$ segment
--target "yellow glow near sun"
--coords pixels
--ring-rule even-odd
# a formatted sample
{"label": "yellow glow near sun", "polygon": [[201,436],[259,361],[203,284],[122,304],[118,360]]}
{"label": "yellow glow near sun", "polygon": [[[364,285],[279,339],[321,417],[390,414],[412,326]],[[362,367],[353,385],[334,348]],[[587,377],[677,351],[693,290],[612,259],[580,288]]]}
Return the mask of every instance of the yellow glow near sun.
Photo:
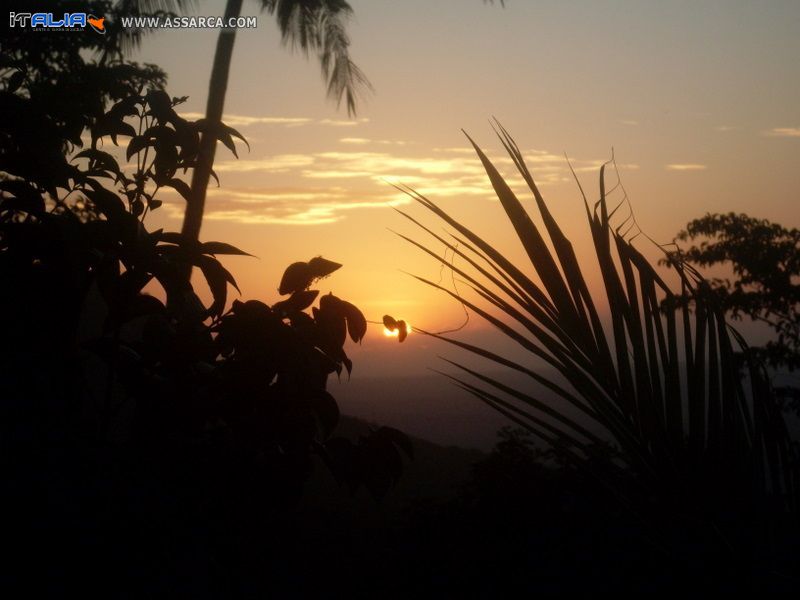
{"label": "yellow glow near sun", "polygon": [[[386,337],[399,337],[399,329],[395,329],[394,331],[389,330],[388,328],[384,327],[383,332]],[[407,334],[412,334],[413,330],[410,324],[407,323],[406,326],[407,330]]]}

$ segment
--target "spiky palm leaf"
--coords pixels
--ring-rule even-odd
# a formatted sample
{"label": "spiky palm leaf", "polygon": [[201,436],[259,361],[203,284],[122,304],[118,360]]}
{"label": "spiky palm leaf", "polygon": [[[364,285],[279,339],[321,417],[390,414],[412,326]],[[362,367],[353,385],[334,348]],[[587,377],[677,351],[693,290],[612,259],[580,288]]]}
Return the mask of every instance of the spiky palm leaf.
{"label": "spiky palm leaf", "polygon": [[307,55],[311,50],[318,54],[323,76],[326,80],[328,97],[340,104],[344,97],[348,115],[356,114],[356,98],[361,91],[371,89],[371,85],[364,74],[353,62],[349,54],[350,41],[346,31],[346,24],[353,12],[349,4],[344,0],[261,0],[262,9],[275,16],[282,36],[282,43],[294,50],[299,50]]}
{"label": "spiky palm leaf", "polygon": [[[704,279],[688,265],[672,262],[682,289],[675,293],[621,231],[624,225],[611,225],[616,208],[609,207],[604,164],[599,173],[600,197],[592,207],[584,195],[584,206],[604,290],[592,296],[572,245],[551,214],[513,138],[499,125],[499,138],[531,192],[545,229],[536,226],[513,191],[481,149],[469,138],[530,261],[529,268],[518,267],[487,242],[421,194],[405,189],[415,200],[454,230],[449,241],[406,213],[400,212],[456,257],[463,267],[408,237],[402,237],[452,269],[478,296],[474,301],[424,278],[419,280],[448,293],[559,374],[560,378],[537,372],[535,367],[450,337],[421,331],[530,378],[532,385],[549,391],[549,398],[525,386],[517,388],[451,360],[463,375],[448,375],[456,384],[525,428],[580,467],[585,468],[637,511],[646,512],[654,497],[661,511],[665,502],[677,503],[676,511],[697,515],[723,512],[730,503],[761,508],[780,506],[787,512],[797,511],[796,480],[785,423],[759,367],[750,364],[746,379],[741,377],[734,352],[746,343],[727,323]],[[633,474],[632,489],[623,493],[615,485],[620,469]],[[612,442],[620,452],[614,460],[604,459],[604,441]],[[611,326],[603,326],[599,307],[607,307]]]}

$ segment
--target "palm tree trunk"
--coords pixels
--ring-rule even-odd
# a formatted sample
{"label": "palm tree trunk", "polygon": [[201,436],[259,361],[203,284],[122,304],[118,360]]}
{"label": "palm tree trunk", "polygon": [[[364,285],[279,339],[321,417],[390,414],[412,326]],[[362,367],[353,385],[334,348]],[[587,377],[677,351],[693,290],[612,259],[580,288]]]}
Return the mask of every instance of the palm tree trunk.
{"label": "palm tree trunk", "polygon": [[[206,112],[206,130],[201,136],[198,160],[192,176],[190,200],[187,204],[181,233],[189,240],[198,240],[203,217],[206,193],[214,160],[217,138],[217,130],[222,117],[229,73],[236,33],[236,28],[221,30],[218,39],[210,81]],[[225,21],[240,16],[243,0],[227,0],[224,16]]]}

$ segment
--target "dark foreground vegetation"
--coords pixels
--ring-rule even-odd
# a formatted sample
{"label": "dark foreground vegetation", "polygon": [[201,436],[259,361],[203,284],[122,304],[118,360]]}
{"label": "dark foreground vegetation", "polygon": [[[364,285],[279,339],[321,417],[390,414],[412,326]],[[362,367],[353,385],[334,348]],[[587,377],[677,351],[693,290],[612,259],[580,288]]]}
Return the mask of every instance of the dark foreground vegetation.
{"label": "dark foreground vegetation", "polygon": [[[516,423],[488,457],[413,441],[394,429],[343,419],[326,386],[329,376],[348,377],[352,367],[344,345],[361,341],[368,325],[357,307],[333,295],[320,296],[310,287],[342,266],[320,257],[289,265],[278,288],[285,299],[270,306],[256,300],[227,302],[236,280],[217,257],[244,253],[234,246],[147,228],[147,214],[159,208],[163,188],[191,195],[181,176],[198,167],[200,137],[212,135],[235,153],[235,129],[179,117],[158,68],[121,62],[115,48],[101,48],[102,60],[91,62],[75,36],[41,37],[54,47],[26,46],[26,40],[4,39],[0,79],[0,314],[4,316],[0,354],[0,495],[3,499],[4,589],[25,596],[81,594],[109,597],[223,597],[312,592],[388,596],[430,594],[499,597],[512,593],[627,591],[645,593],[793,591],[797,586],[797,464],[786,424],[760,359],[727,324],[722,298],[682,257],[666,256],[681,284],[674,293],[631,242],[624,221],[615,223],[602,172],[600,198],[585,208],[607,296],[591,297],[570,244],[550,215],[511,137],[500,136],[532,192],[555,254],[487,157],[477,150],[503,207],[527,251],[540,284],[423,196],[417,200],[456,232],[452,242],[412,219],[473,271],[447,262],[496,313],[466,298],[458,298],[564,377],[549,379],[519,363],[453,339],[442,339],[531,379],[522,390],[463,366],[453,380]],[[211,305],[203,305],[185,273],[193,268],[211,291]],[[611,306],[612,330],[608,334],[597,316],[601,301]],[[541,402],[542,387],[559,401]]]}
{"label": "dark foreground vegetation", "polygon": [[[62,591],[67,584],[138,595],[185,585],[186,566],[205,572],[204,556],[246,562],[253,534],[280,549],[288,535],[273,536],[268,524],[281,528],[283,511],[296,504],[317,460],[345,487],[383,497],[402,473],[403,457],[414,452],[403,433],[388,427],[365,427],[354,440],[335,435],[340,410],[326,388],[328,376],[348,377],[353,367],[344,349],[348,335],[355,344],[363,339],[368,325],[357,307],[331,294],[320,297],[311,285],[342,267],[320,256],[288,266],[278,288],[284,299],[270,306],[256,300],[228,302],[228,292],[237,282],[217,256],[246,254],[227,242],[199,242],[176,232],[148,231],[146,217],[161,206],[160,194],[168,187],[188,199],[189,187],[180,177],[198,166],[201,134],[212,134],[235,154],[238,132],[224,125],[185,121],[174,108],[186,99],[170,97],[163,89],[164,75],[157,67],[121,62],[112,48],[104,48],[101,60],[88,63],[79,36],[42,37],[44,48],[27,39],[4,39],[0,104],[0,278],[4,283],[0,312],[5,315],[0,352],[0,434],[2,438],[2,496],[7,503],[7,542],[16,557],[2,576],[23,587]],[[185,273],[195,268],[213,296],[205,307]],[[230,552],[211,551],[204,541],[230,548]],[[80,100],[65,94],[77,80]]]}
{"label": "dark foreground vegetation", "polygon": [[[233,484],[243,473],[220,472],[222,460],[195,455],[175,469],[175,460],[162,456],[129,460],[103,447],[102,452],[66,453],[46,464],[26,462],[38,470],[15,480],[26,488],[24,508],[17,505],[21,492],[15,489],[14,518],[5,522],[6,547],[14,549],[3,570],[4,590],[55,595],[71,592],[112,597],[192,596],[202,598],[324,593],[406,597],[429,592],[447,596],[490,597],[513,593],[643,593],[664,594],[793,592],[796,588],[796,540],[787,536],[770,561],[753,562],[751,555],[732,560],[690,523],[675,532],[668,551],[650,537],[641,523],[590,480],[530,447],[522,433],[507,437],[490,456],[484,458],[414,442],[418,458],[407,469],[398,487],[380,503],[360,492],[354,496],[339,486],[319,464],[302,501],[277,512],[258,502],[251,485]],[[472,461],[476,463],[471,481],[464,479],[444,497],[430,493],[454,483],[452,472],[465,476]]]}

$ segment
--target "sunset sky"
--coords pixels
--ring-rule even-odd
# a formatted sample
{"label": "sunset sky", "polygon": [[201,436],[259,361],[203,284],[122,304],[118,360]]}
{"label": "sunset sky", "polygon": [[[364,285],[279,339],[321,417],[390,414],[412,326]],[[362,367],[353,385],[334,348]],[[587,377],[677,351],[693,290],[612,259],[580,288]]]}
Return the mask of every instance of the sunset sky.
{"label": "sunset sky", "polygon": [[[215,167],[223,185],[210,191],[201,238],[229,241],[260,258],[226,259],[246,297],[275,302],[280,274],[289,263],[321,255],[345,266],[319,287],[356,303],[371,320],[388,313],[433,331],[457,327],[465,317],[458,304],[401,273],[406,270],[438,281],[438,265],[392,234],[389,229],[424,238],[390,207],[407,209],[439,231],[442,227],[387,182],[403,183],[423,193],[514,257],[523,258],[483,171],[460,129],[466,130],[507,175],[514,174],[487,120],[496,116],[521,146],[550,206],[580,251],[589,244],[580,195],[563,158],[566,151],[590,197],[596,195],[598,166],[614,152],[639,223],[652,238],[666,243],[691,219],[707,212],[736,211],[798,227],[800,192],[800,2],[747,2],[733,1],[507,1],[505,9],[475,0],[351,0],[355,15],[350,25],[352,56],[374,85],[354,120],[326,100],[318,64],[281,47],[277,29],[268,15],[261,15],[257,30],[238,30],[224,120],[250,140],[251,152],[242,147],[239,161],[221,146]],[[203,115],[217,31],[169,30],[151,34],[133,59],[160,64],[168,73],[170,95],[190,97],[180,112],[194,119]],[[376,373],[419,369],[447,349],[413,339],[401,348],[373,328],[355,359]],[[177,230],[184,203],[173,196],[151,223]],[[200,2],[196,15],[222,16],[224,1]],[[245,2],[244,15],[258,15],[257,2]],[[473,318],[471,335],[481,335],[481,325]],[[391,365],[376,357],[397,356]]]}

